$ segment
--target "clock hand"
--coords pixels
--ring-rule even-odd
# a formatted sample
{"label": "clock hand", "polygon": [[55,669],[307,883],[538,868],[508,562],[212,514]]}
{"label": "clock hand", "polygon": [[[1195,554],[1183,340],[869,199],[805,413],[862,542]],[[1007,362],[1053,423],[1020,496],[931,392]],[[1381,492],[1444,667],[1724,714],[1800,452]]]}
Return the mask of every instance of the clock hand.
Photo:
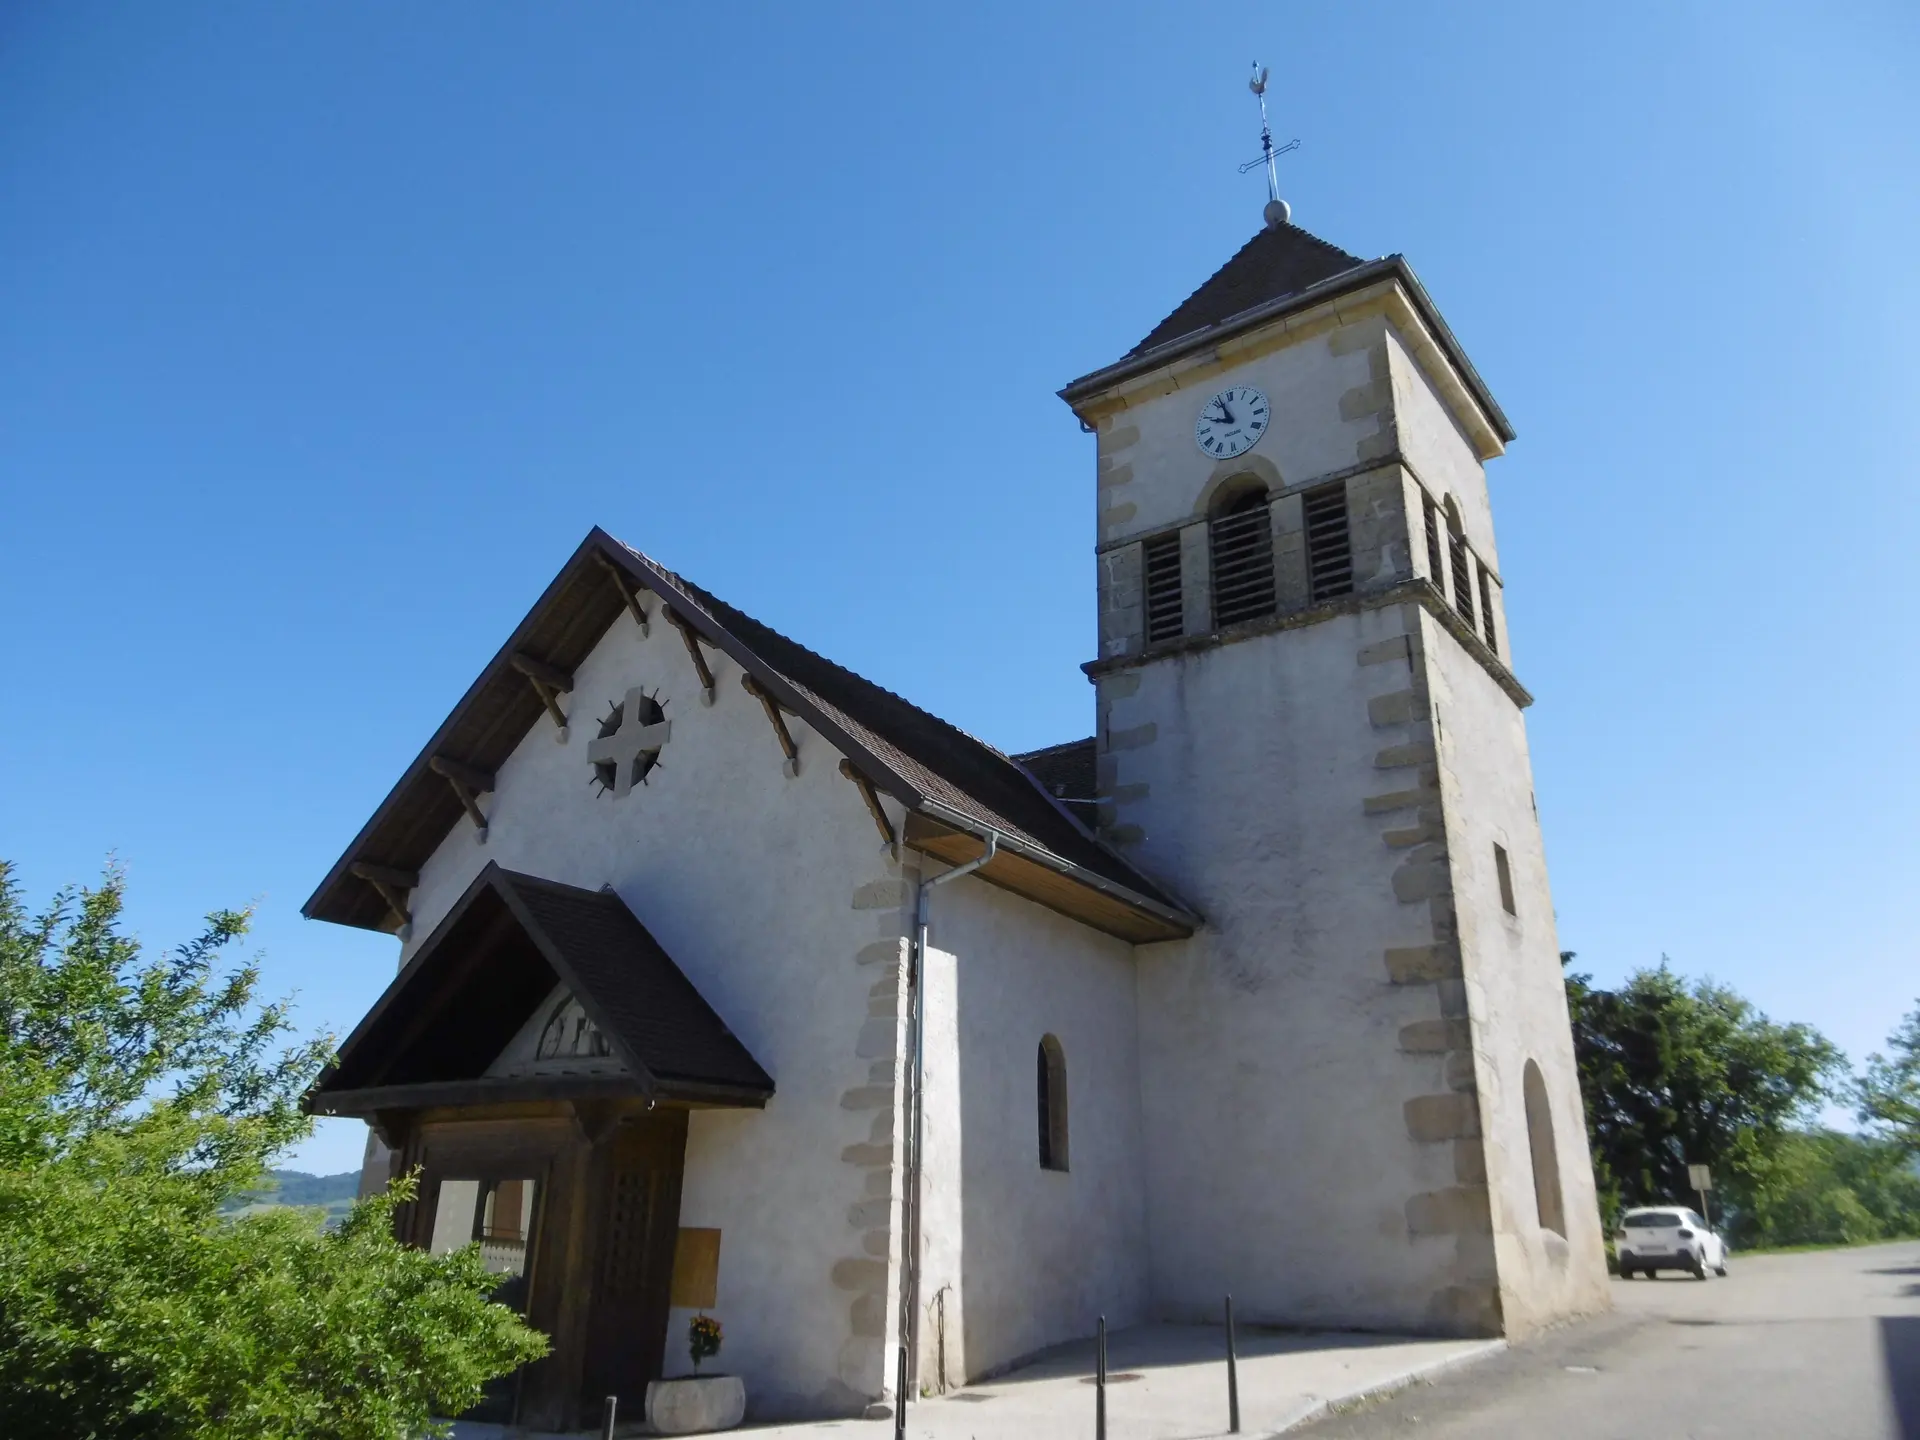
{"label": "clock hand", "polygon": [[1232,425],[1236,423],[1232,413],[1223,399],[1218,402],[1224,418],[1223,424]]}

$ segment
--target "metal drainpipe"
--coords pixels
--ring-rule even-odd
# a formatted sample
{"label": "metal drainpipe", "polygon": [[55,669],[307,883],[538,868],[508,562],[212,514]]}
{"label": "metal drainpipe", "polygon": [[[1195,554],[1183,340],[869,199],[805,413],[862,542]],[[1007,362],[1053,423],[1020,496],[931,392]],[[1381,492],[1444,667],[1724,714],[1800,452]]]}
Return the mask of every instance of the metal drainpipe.
{"label": "metal drainpipe", "polygon": [[975,859],[920,882],[916,889],[915,920],[909,978],[911,1011],[910,1037],[911,1055],[909,1074],[911,1116],[904,1201],[905,1211],[900,1324],[901,1362],[896,1372],[903,1380],[895,1404],[895,1436],[904,1435],[904,1418],[909,1392],[917,1388],[918,1299],[920,1275],[920,1219],[921,1161],[924,1107],[925,958],[928,940],[931,892],[935,887],[978,871],[997,855],[999,835],[989,831],[983,853]]}

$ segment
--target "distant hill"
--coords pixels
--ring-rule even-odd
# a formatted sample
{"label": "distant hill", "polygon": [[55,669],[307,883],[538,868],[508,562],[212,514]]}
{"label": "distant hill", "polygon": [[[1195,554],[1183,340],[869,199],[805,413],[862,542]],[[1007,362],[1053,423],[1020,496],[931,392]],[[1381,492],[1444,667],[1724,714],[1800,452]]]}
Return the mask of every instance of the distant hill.
{"label": "distant hill", "polygon": [[357,1171],[321,1176],[290,1170],[268,1171],[267,1183],[229,1198],[221,1207],[222,1213],[237,1214],[283,1206],[317,1207],[325,1210],[329,1225],[345,1217],[357,1193],[360,1176]]}

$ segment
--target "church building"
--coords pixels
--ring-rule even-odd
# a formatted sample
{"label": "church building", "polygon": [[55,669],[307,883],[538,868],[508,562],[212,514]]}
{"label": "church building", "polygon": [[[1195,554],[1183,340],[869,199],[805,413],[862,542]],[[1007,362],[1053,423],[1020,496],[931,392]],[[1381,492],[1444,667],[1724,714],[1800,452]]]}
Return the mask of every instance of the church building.
{"label": "church building", "polygon": [[1485,470],[1514,433],[1405,259],[1361,260],[1297,228],[1273,205],[1266,226],[1127,354],[1059,392],[1093,442],[1095,654],[1088,738],[1008,755],[834,663],[598,528],[588,534],[323,879],[306,915],[397,935],[401,968],[309,1098],[315,1111],[369,1122],[368,1188],[419,1167],[419,1193],[397,1218],[404,1239],[440,1251],[474,1242],[553,1350],[489,1397],[489,1414],[543,1429],[593,1425],[608,1394],[633,1415],[649,1379],[687,1373],[686,1322],[704,1311],[726,1328],[719,1368],[744,1378],[751,1416],[857,1416],[966,1383],[1107,1322],[1216,1321],[1227,1292],[1248,1321],[1460,1336],[1518,1335],[1607,1305],[1606,1273],[1525,729]]}

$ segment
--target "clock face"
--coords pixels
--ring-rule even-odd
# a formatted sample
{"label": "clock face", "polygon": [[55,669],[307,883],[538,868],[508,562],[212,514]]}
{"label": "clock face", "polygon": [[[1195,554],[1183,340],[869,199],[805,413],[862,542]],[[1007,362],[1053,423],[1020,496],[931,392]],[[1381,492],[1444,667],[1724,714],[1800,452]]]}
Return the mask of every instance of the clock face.
{"label": "clock face", "polygon": [[1203,405],[1195,427],[1196,442],[1202,451],[1217,459],[1233,458],[1246,452],[1262,437],[1269,423],[1270,409],[1264,393],[1250,387],[1240,386],[1226,389],[1215,394]]}

